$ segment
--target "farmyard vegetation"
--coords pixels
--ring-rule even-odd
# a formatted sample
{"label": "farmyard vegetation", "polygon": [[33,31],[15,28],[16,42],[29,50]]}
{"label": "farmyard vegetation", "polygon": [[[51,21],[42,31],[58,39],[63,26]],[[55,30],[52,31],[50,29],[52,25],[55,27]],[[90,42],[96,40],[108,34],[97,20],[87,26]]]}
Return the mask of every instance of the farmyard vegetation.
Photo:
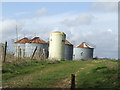
{"label": "farmyard vegetation", "polygon": [[4,88],[70,88],[71,80],[71,75],[73,72],[76,76],[76,88],[117,88],[119,87],[118,82],[118,70],[119,72],[118,63],[120,63],[116,60],[97,60],[79,61],[51,61],[45,60],[39,61],[41,60],[21,60],[19,61],[13,62],[9,62],[3,63],[2,76],[3,89]]}

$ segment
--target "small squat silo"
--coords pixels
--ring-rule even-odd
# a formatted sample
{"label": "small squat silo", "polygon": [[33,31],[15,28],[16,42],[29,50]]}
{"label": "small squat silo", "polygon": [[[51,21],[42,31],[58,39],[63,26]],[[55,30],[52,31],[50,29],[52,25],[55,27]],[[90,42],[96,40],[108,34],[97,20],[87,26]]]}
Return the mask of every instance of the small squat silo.
{"label": "small squat silo", "polygon": [[49,49],[49,59],[63,60],[64,58],[65,46],[66,34],[64,32],[60,32],[56,31],[57,32],[53,32],[50,34],[50,38]]}
{"label": "small squat silo", "polygon": [[[43,57],[44,56],[44,58],[47,58],[48,54],[47,56],[48,52],[48,43],[42,40],[38,37],[33,37],[35,38],[31,39],[29,43],[26,43],[25,49],[27,50],[25,51],[26,55],[25,53],[26,57],[31,57],[36,47],[37,47],[37,49],[35,55],[35,56],[39,57]],[[43,54],[44,54],[45,55],[43,55]]]}
{"label": "small squat silo", "polygon": [[25,57],[25,43],[28,43],[29,41],[29,39],[25,37],[26,38],[24,38],[20,40],[15,42],[15,47],[14,52],[15,50],[15,56],[18,57]]}
{"label": "small squat silo", "polygon": [[74,60],[82,60],[93,59],[93,52],[94,48],[90,47],[89,45],[84,42],[83,43],[79,45],[75,48],[74,49],[74,53],[73,54]]}
{"label": "small squat silo", "polygon": [[65,60],[72,60],[73,58],[73,44],[72,44],[68,41],[66,39],[65,46]]}

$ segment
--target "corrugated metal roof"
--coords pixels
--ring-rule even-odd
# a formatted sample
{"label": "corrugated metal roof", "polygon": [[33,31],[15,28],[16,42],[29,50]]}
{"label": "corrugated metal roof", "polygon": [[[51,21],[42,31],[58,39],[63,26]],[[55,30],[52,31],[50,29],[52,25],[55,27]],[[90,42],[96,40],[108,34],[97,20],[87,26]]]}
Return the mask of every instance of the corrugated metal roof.
{"label": "corrugated metal roof", "polygon": [[31,42],[29,43],[46,43],[47,44],[47,42],[45,42],[43,39],[42,41],[39,37],[35,37],[29,41]]}
{"label": "corrugated metal roof", "polygon": [[82,42],[81,44],[76,47],[85,48],[92,48],[90,46],[85,43],[87,42]]}
{"label": "corrugated metal roof", "polygon": [[71,44],[67,39],[65,42],[66,45],[74,45],[72,44]]}
{"label": "corrugated metal roof", "polygon": [[26,37],[22,39],[19,39],[21,40],[14,42],[17,43],[29,43],[30,40]]}
{"label": "corrugated metal roof", "polygon": [[26,38],[24,38],[20,40],[15,42],[16,43],[44,43],[49,44],[43,40],[42,40],[38,37],[34,37],[33,39],[29,39],[25,37]]}

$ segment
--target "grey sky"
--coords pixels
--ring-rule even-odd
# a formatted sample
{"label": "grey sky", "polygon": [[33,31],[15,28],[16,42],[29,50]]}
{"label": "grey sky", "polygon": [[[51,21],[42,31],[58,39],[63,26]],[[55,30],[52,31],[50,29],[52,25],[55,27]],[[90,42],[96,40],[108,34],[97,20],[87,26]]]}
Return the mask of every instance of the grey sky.
{"label": "grey sky", "polygon": [[118,20],[117,3],[103,2],[91,2],[93,3],[88,2],[68,3],[70,2],[64,3],[66,2],[60,3],[40,3],[42,2],[36,3],[29,3],[22,2],[24,3],[4,3],[3,6],[3,21],[1,18],[0,22],[0,26],[2,23],[2,27],[0,30],[1,34],[2,32],[3,38],[1,39],[1,43],[2,42],[6,41],[11,42],[13,39],[16,40],[16,34],[15,30],[16,26],[16,22],[17,20],[18,29],[18,33],[19,39],[25,37],[23,36],[30,37],[38,36],[44,40],[48,41],[50,32],[58,30],[61,31],[65,32],[67,35],[67,39],[75,45],[73,46],[75,46],[85,41],[89,43],[93,46],[95,47],[94,57],[95,56],[102,57],[117,58],[118,56]]}

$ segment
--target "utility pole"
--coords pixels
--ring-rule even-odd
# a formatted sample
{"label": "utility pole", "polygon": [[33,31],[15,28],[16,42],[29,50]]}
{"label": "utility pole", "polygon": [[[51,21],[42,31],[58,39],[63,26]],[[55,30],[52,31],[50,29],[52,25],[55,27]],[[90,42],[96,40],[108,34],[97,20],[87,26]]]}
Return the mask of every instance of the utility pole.
{"label": "utility pole", "polygon": [[[18,30],[17,23],[17,19],[16,21],[16,41],[18,41]],[[16,44],[15,43],[16,51],[15,49],[17,58],[16,58],[17,60],[19,56],[18,55],[19,50],[16,49],[18,49],[18,45]]]}
{"label": "utility pole", "polygon": [[18,41],[18,33],[17,22],[16,25],[16,41]]}

